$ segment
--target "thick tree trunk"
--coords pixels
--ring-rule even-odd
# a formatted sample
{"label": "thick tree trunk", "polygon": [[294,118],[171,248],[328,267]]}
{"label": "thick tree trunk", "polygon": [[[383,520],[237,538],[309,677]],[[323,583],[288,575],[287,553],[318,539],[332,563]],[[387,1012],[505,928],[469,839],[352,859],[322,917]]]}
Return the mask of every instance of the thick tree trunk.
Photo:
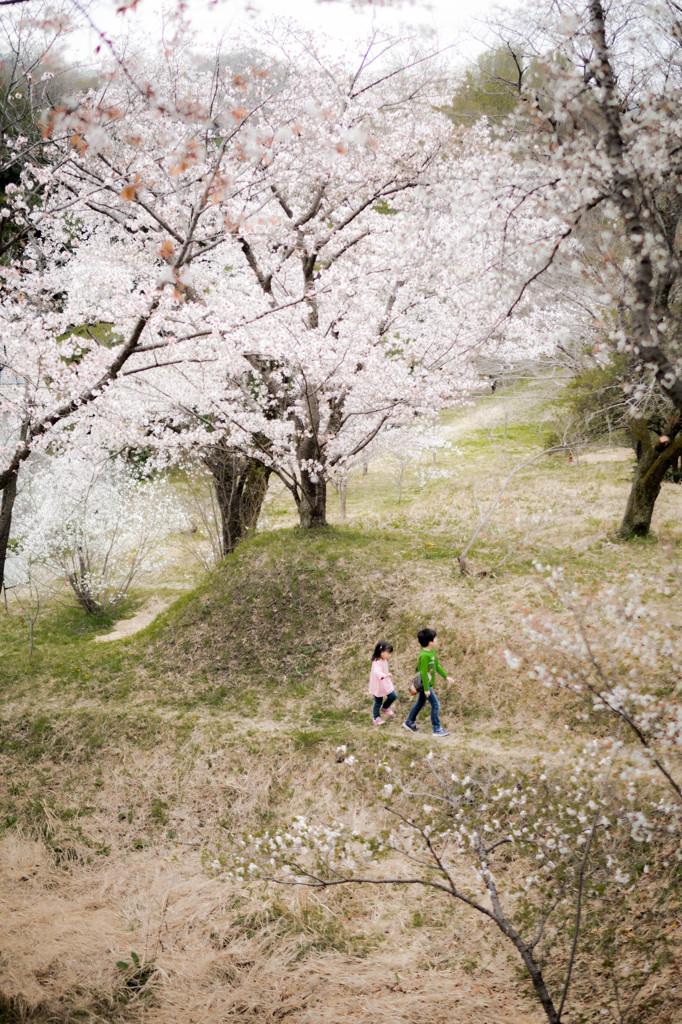
{"label": "thick tree trunk", "polygon": [[0,591],[4,585],[4,577],[7,551],[12,521],[12,514],[17,492],[18,472],[18,467],[9,478],[2,491],[2,502],[0,508]]}
{"label": "thick tree trunk", "polygon": [[[326,513],[326,502],[327,482],[322,473],[314,470],[321,462],[321,454],[315,436],[306,435],[299,438],[297,445],[297,458],[300,469],[300,480],[294,492],[294,497],[297,505],[301,527],[308,529],[327,526]],[[309,397],[308,403],[311,408],[317,410],[316,401]],[[315,411],[314,422],[315,428],[319,427],[319,418]]]}
{"label": "thick tree trunk", "polygon": [[308,529],[327,526],[326,513],[326,492],[327,484],[325,479],[320,476],[314,479],[305,471],[301,471],[300,489],[297,503],[301,527]]}
{"label": "thick tree trunk", "polygon": [[625,513],[619,532],[620,537],[625,540],[633,536],[645,536],[649,534],[655,503],[660,492],[662,480],[670,467],[675,463],[682,448],[682,433],[677,434],[668,444],[662,445],[657,437],[651,434],[645,420],[633,420],[630,425],[630,431],[637,455],[634,478]]}
{"label": "thick tree trunk", "polygon": [[203,458],[213,476],[217,500],[221,515],[222,535],[222,552],[224,556],[233,552],[238,542],[246,536],[256,526],[266,493],[271,470],[260,461],[247,457],[228,445],[219,444],[204,451]]}

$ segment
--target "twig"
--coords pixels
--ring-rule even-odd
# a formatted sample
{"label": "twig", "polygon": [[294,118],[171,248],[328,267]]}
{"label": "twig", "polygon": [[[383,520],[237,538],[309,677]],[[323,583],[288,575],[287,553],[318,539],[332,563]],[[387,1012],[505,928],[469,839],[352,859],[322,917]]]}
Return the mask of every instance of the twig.
{"label": "twig", "polygon": [[467,545],[458,557],[460,572],[464,575],[470,574],[466,563],[466,557],[483,529],[490,520],[500,504],[503,495],[514,476],[519,472],[545,456],[567,450],[568,445],[562,444],[545,450],[518,464],[510,471],[486,515],[479,519],[479,523]]}
{"label": "twig", "polygon": [[580,929],[583,897],[585,872],[589,858],[601,810],[597,810],[594,816],[584,854],[580,866],[575,921],[570,955],[564,984],[558,1010],[558,1020],[560,1020],[567,997],[571,981],[577,950]]}
{"label": "twig", "polygon": [[526,541],[538,535],[554,523],[563,518],[571,513],[572,509],[565,509],[552,518],[543,523],[533,530],[527,531],[523,538],[507,550],[503,558],[493,567],[493,571],[499,569],[511,555],[526,543]]}

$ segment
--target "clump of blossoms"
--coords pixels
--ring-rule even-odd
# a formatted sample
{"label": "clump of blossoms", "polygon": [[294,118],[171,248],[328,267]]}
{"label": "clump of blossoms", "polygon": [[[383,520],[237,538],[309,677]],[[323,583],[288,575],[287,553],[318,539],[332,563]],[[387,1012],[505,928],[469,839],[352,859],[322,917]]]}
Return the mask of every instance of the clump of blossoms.
{"label": "clump of blossoms", "polygon": [[67,451],[61,455],[43,456],[26,475],[17,500],[18,515],[15,520],[6,572],[7,587],[22,590],[35,575],[35,567],[39,565],[44,576],[67,581],[82,609],[91,614],[115,611],[142,574],[162,570],[166,563],[160,548],[181,522],[181,512],[170,486],[162,476],[145,477],[124,459],[108,459],[103,452],[99,461]]}
{"label": "clump of blossoms", "polygon": [[[240,836],[231,848],[206,851],[206,869],[234,881],[264,879],[284,885],[324,888],[353,884],[427,887],[466,905],[496,926],[517,951],[549,1022],[558,1024],[574,1000],[576,977],[587,976],[580,941],[585,932],[597,932],[605,906],[617,908],[636,898],[637,878],[648,871],[653,842],[674,859],[672,838],[659,829],[661,814],[656,805],[643,807],[637,833],[632,827],[631,808],[618,780],[617,752],[594,740],[571,762],[561,750],[555,761],[520,770],[489,766],[464,772],[432,753],[405,779],[382,760],[375,768],[383,784],[386,815],[380,827],[369,835],[330,815],[298,816],[286,826]],[[611,971],[618,973],[616,948],[626,949],[627,917],[614,923],[608,938]],[[636,991],[649,979],[649,971],[635,970],[629,961],[617,982]],[[608,1006],[608,999],[595,1009],[595,1016]]]}

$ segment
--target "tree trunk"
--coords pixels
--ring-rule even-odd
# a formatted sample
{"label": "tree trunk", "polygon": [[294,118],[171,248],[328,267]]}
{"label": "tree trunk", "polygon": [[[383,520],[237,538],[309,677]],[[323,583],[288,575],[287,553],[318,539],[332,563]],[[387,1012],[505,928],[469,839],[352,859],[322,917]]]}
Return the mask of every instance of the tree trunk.
{"label": "tree trunk", "polygon": [[12,513],[17,493],[18,469],[9,477],[9,479],[2,491],[2,502],[0,508],[0,590],[4,585],[4,577],[7,551],[12,521]]}
{"label": "tree trunk", "polygon": [[327,525],[326,514],[326,481],[322,476],[318,476],[313,479],[307,471],[301,470],[300,492],[297,501],[297,503],[301,527],[308,529],[324,527]]}
{"label": "tree trunk", "polygon": [[649,534],[655,503],[660,491],[663,478],[682,450],[682,432],[665,445],[661,444],[656,436],[651,433],[645,420],[632,420],[629,427],[637,455],[634,477],[624,517],[619,532],[620,538],[626,540],[633,536],[645,536]]}
{"label": "tree trunk", "polygon": [[256,526],[266,493],[271,469],[258,460],[245,456],[229,445],[220,444],[204,450],[203,459],[213,476],[217,501],[220,510],[222,529],[222,556],[233,552],[238,542],[242,539]]}
{"label": "tree trunk", "polygon": [[[300,469],[300,480],[294,492],[294,497],[297,505],[301,527],[305,529],[327,527],[326,502],[327,482],[321,470],[321,465],[323,457],[314,435],[305,435],[299,438],[297,445],[297,459]],[[315,426],[320,425],[315,417]],[[309,406],[314,404],[309,400]]]}
{"label": "tree trunk", "polygon": [[336,485],[337,492],[339,496],[339,508],[341,512],[341,522],[346,522],[346,496],[348,493],[348,477],[343,477]]}
{"label": "tree trunk", "polygon": [[340,505],[340,515],[342,524],[346,524],[347,504],[347,478],[340,481],[338,489]]}

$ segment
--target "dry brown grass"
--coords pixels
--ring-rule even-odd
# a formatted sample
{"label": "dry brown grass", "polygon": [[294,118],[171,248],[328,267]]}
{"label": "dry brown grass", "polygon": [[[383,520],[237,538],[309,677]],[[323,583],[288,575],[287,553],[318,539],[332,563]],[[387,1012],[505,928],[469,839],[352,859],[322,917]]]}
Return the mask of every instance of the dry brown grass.
{"label": "dry brown grass", "polygon": [[[2,962],[3,995],[16,1009],[18,1020],[65,1020],[83,1011],[88,1019],[143,1020],[160,1024],[210,1024],[231,1020],[261,1022],[292,1021],[422,1021],[439,1024],[450,1020],[454,1008],[463,1024],[498,1021],[502,1024],[534,1024],[541,1019],[515,991],[507,959],[478,936],[472,940],[472,921],[462,911],[435,943],[428,927],[429,899],[356,894],[320,902],[310,893],[278,894],[279,905],[288,907],[287,929],[274,928],[256,894],[247,896],[205,876],[196,851],[163,858],[148,852],[136,856],[133,863],[102,866],[98,871],[75,869],[67,875],[55,869],[39,843],[13,837],[0,844],[4,948],[12,954]],[[315,931],[315,920],[332,919],[332,936],[338,935],[340,918],[348,929],[383,941],[379,950],[369,958],[319,948],[332,939]],[[127,990],[116,960],[129,960],[131,948],[151,970],[144,990]],[[405,927],[407,917],[418,906],[426,910],[427,925],[418,932]],[[251,930],[243,921],[252,916]]]}
{"label": "dry brown grass", "polygon": [[[358,740],[356,751],[369,773],[340,764],[328,745],[303,758],[278,731],[253,738],[241,727],[222,748],[211,741],[203,723],[174,755],[163,749],[145,753],[129,747],[100,765],[104,782],[94,797],[86,776],[70,786],[69,802],[97,800],[97,811],[80,820],[78,837],[54,801],[66,788],[66,773],[54,767],[46,786],[47,763],[42,764],[41,840],[10,832],[0,844],[0,912],[3,928],[0,993],[18,1021],[110,1021],[198,1024],[228,1021],[348,1021],[451,1022],[453,1012],[462,1024],[540,1024],[542,1017],[518,981],[518,969],[496,932],[465,908],[446,905],[436,893],[375,889],[328,893],[240,887],[210,876],[204,854],[231,831],[253,829],[264,820],[286,820],[300,812],[323,821],[328,813],[339,814],[353,827],[370,832],[384,824],[385,812],[369,800],[377,784],[371,770],[373,756],[399,756],[397,733],[380,752]],[[511,750],[492,736],[456,737],[447,756],[484,764],[489,758],[526,763],[538,752],[538,746],[512,744]],[[140,958],[144,976],[117,968],[117,960],[131,962],[131,950]],[[163,797],[165,821],[162,826],[152,813],[153,799]],[[428,748],[408,739],[408,756]],[[107,846],[108,857],[91,856],[94,846]],[[666,1015],[649,1015],[646,1021],[667,1021]],[[664,918],[674,927],[673,907]],[[120,820],[131,809],[132,821]]]}

